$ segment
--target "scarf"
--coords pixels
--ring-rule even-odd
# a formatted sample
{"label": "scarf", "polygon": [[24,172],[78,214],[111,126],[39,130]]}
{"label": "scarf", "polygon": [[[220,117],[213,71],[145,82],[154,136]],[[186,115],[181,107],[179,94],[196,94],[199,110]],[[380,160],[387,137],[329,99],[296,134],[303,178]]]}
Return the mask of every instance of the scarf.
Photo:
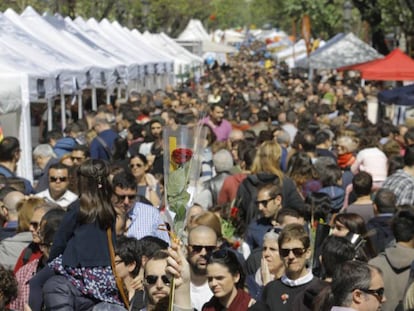
{"label": "scarf", "polygon": [[346,153],[341,155],[340,156],[339,154],[337,159],[339,167],[342,169],[344,169],[350,166],[354,163],[356,158],[355,157],[353,154],[354,153]]}
{"label": "scarf", "polygon": [[202,311],[220,311],[224,310],[231,311],[247,311],[251,299],[252,299],[250,295],[242,289],[238,289],[237,294],[233,301],[231,303],[228,309],[221,305],[218,299],[219,298],[217,298],[213,296],[203,307]]}

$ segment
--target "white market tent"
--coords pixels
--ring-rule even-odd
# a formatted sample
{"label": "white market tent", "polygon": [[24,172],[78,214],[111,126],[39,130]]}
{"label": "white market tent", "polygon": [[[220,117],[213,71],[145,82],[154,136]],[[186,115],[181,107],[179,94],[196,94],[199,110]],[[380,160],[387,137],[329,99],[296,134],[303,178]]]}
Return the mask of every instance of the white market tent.
{"label": "white market tent", "polygon": [[191,53],[176,42],[164,33],[156,34],[152,34],[146,31],[142,36],[153,46],[157,47],[157,49],[165,51],[170,55],[174,57],[174,69],[175,75],[181,75],[186,72],[193,72],[200,69],[203,64],[203,59]]}
{"label": "white market tent", "polygon": [[200,20],[191,19],[182,33],[178,36],[177,41],[178,43],[183,42],[202,42],[202,52],[211,55],[211,53],[223,54],[232,53],[236,53],[237,49],[229,45],[220,43],[212,42],[211,38],[207,32],[204,28]]}
{"label": "white market tent", "polygon": [[[61,95],[62,105],[62,126],[65,115],[64,94],[80,95],[83,89],[100,87],[109,90],[124,84],[126,86],[133,80],[137,81],[146,79],[149,83],[142,83],[143,87],[164,87],[173,72],[175,58],[164,50],[160,51],[148,44],[142,35],[121,27],[119,24],[106,21],[97,24],[97,30],[84,21],[78,22],[57,16],[41,16],[29,7],[20,15],[9,9],[4,14],[0,13],[0,81],[0,121],[3,126],[4,134],[19,137],[22,149],[22,156],[18,168],[18,174],[32,181],[32,160],[30,102],[41,100],[47,100],[50,114],[54,96]],[[107,37],[105,31],[111,33]]]}
{"label": "white market tent", "polygon": [[326,44],[313,52],[307,57],[297,61],[296,66],[298,67],[316,69],[335,69],[341,67],[352,65],[358,63],[362,63],[382,57],[374,48],[361,40],[352,33],[345,34],[341,33],[335,36],[325,43]]}

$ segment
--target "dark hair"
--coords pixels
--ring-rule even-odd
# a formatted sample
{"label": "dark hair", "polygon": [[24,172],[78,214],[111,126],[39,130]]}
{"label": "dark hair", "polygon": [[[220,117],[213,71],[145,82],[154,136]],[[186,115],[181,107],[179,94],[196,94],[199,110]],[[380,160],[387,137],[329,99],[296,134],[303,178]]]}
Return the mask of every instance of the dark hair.
{"label": "dark hair", "polygon": [[339,237],[331,235],[331,236],[326,237],[320,248],[320,253],[322,257],[322,264],[325,273],[325,277],[332,277],[335,271],[345,262],[349,260],[353,260],[356,254],[356,252],[351,242],[347,239],[343,237]]}
{"label": "dark hair", "polygon": [[361,171],[354,176],[352,180],[353,190],[357,196],[358,197],[368,195],[371,193],[372,186],[373,182],[372,175],[364,171]]}
{"label": "dark hair", "polygon": [[161,239],[157,237],[153,236],[145,236],[139,240],[140,244],[142,248],[142,255],[147,257],[150,258],[158,251],[162,250],[166,251],[168,247],[168,243]]}
{"label": "dark hair", "polygon": [[373,202],[377,207],[379,213],[394,213],[396,208],[396,196],[393,191],[390,190],[385,188],[381,188],[376,192],[375,197]]}
{"label": "dark hair", "polygon": [[317,132],[315,136],[315,144],[318,145],[325,143],[326,141],[330,139],[330,136],[327,131],[323,130],[321,130]]}
{"label": "dark hair", "polygon": [[334,222],[339,222],[345,226],[351,233],[359,234],[365,241],[363,248],[359,248],[358,251],[357,258],[361,260],[367,261],[371,258],[375,257],[376,253],[371,241],[371,240],[367,235],[367,230],[364,219],[360,215],[353,213],[347,213],[345,214],[337,214],[334,219]]}
{"label": "dark hair", "polygon": [[239,281],[235,284],[236,288],[243,288],[245,281],[245,274],[238,258],[236,254],[232,250],[228,249],[221,249],[214,252],[209,256],[208,261],[208,265],[216,263],[226,267],[232,276],[239,274]]}
{"label": "dark hair", "polygon": [[90,156],[90,152],[89,148],[85,145],[82,145],[78,144],[73,147],[72,151],[79,151],[83,152],[83,153],[85,157],[85,158],[89,158]]}
{"label": "dark hair", "polygon": [[408,242],[414,238],[414,212],[410,209],[404,209],[397,212],[392,221],[391,228],[397,243],[398,242]]}
{"label": "dark hair", "polygon": [[306,218],[309,222],[313,213],[313,218],[317,220],[322,219],[327,223],[330,221],[331,216],[333,212],[332,200],[329,195],[330,194],[319,192],[311,192],[305,199],[305,203],[307,204],[310,210]]}
{"label": "dark hair", "polygon": [[377,270],[380,274],[380,271],[375,267],[368,264],[364,262],[358,261],[347,261],[338,267],[334,274],[331,286],[333,298],[333,305],[338,306],[350,306],[352,299],[352,292],[356,289],[369,289],[371,285],[372,273],[373,270]]}
{"label": "dark hair", "polygon": [[412,166],[414,165],[414,145],[410,145],[405,149],[404,160],[404,164],[411,167]]}
{"label": "dark hair", "polygon": [[295,223],[291,223],[291,224],[286,225],[282,230],[279,236],[278,243],[279,248],[282,248],[282,244],[286,242],[288,242],[292,240],[298,240],[302,242],[304,248],[307,249],[310,247],[310,238],[303,225]]}
{"label": "dark hair", "polygon": [[0,310],[6,310],[6,306],[13,300],[17,298],[18,292],[18,283],[14,275],[13,271],[7,269],[1,265],[0,266]]}
{"label": "dark hair", "polygon": [[[41,220],[41,224],[39,232],[39,234],[42,238],[42,242],[46,245],[51,246],[52,243],[56,232],[60,225],[63,218],[65,214],[65,210],[58,208],[54,208],[45,213]],[[43,226],[41,225],[44,224]]]}
{"label": "dark hair", "polygon": [[117,237],[115,247],[115,254],[119,256],[123,262],[127,265],[135,263],[135,267],[131,274],[133,277],[137,276],[140,270],[142,261],[142,250],[141,243],[137,239],[132,237],[127,237],[122,235]]}
{"label": "dark hair", "polygon": [[127,139],[119,136],[117,137],[116,137],[113,143],[113,160],[123,160],[127,159],[127,154],[129,146],[128,143]]}
{"label": "dark hair", "polygon": [[135,139],[139,138],[144,136],[142,134],[143,128],[144,127],[140,124],[136,123],[132,123],[129,127],[128,130],[132,135],[134,140]]}
{"label": "dark hair", "polygon": [[280,185],[273,183],[265,183],[267,184],[263,184],[258,187],[257,192],[258,193],[261,191],[268,191],[269,197],[273,198],[279,195],[281,196],[282,194],[282,190],[280,186]]}
{"label": "dark hair", "polygon": [[131,155],[130,159],[129,160],[130,163],[133,158],[137,158],[141,160],[145,166],[146,164],[147,166],[148,161],[145,155],[141,154],[142,153],[138,153],[134,155]]}
{"label": "dark hair", "polygon": [[11,161],[14,159],[16,152],[20,151],[20,146],[19,142],[17,138],[10,136],[8,136],[3,138],[3,139],[0,143],[0,161]]}
{"label": "dark hair", "polygon": [[111,204],[112,190],[108,177],[109,173],[109,167],[106,161],[98,159],[89,159],[81,164],[78,169],[78,187],[80,195],[80,206],[79,221],[82,223],[91,223],[97,220],[101,228],[105,229],[112,226],[115,221],[115,212]]}
{"label": "dark hair", "polygon": [[398,169],[402,169],[404,166],[404,157],[403,157],[399,155],[391,155],[388,159],[388,168],[387,175],[389,176],[395,173]]}
{"label": "dark hair", "polygon": [[316,148],[316,146],[315,137],[313,133],[307,131],[303,133],[302,138],[300,141],[300,143],[304,152],[314,152]]}
{"label": "dark hair", "polygon": [[122,172],[115,174],[112,180],[112,187],[115,191],[116,186],[122,189],[136,189],[137,186],[135,178],[131,172]]}
{"label": "dark hair", "polygon": [[51,169],[60,170],[67,170],[69,174],[69,167],[66,165],[60,162],[58,162],[51,164],[49,167],[49,172]]}
{"label": "dark hair", "polygon": [[284,219],[286,216],[290,216],[296,218],[303,218],[303,216],[298,210],[287,208],[282,208],[279,212],[276,219],[277,223],[282,224],[283,224],[284,220]]}
{"label": "dark hair", "polygon": [[303,152],[297,152],[291,156],[288,162],[288,174],[293,180],[296,184],[299,189],[308,181],[312,179],[317,179],[318,175],[313,165],[310,157],[307,153]]}
{"label": "dark hair", "polygon": [[341,170],[337,164],[326,164],[328,165],[323,165],[319,166],[319,170],[318,171],[320,179],[321,182],[323,187],[333,186],[337,185],[342,176],[342,174]]}

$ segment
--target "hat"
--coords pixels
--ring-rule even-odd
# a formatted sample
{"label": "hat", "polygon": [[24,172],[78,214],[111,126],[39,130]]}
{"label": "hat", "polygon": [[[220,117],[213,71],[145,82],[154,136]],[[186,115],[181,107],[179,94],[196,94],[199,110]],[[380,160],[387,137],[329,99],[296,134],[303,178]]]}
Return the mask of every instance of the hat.
{"label": "hat", "polygon": [[217,173],[228,171],[232,170],[233,164],[233,159],[231,154],[228,150],[224,149],[222,149],[218,151],[213,155],[213,163]]}

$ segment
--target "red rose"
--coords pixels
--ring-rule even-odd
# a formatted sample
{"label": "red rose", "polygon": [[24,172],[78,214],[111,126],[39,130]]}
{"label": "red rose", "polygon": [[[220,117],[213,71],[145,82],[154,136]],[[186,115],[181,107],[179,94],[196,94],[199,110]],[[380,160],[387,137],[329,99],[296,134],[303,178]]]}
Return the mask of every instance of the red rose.
{"label": "red rose", "polygon": [[230,211],[230,215],[232,218],[236,218],[239,210],[238,209],[237,207],[232,207]]}
{"label": "red rose", "polygon": [[191,149],[185,148],[178,148],[174,150],[173,151],[171,157],[173,162],[179,165],[188,162],[191,158],[193,153]]}

